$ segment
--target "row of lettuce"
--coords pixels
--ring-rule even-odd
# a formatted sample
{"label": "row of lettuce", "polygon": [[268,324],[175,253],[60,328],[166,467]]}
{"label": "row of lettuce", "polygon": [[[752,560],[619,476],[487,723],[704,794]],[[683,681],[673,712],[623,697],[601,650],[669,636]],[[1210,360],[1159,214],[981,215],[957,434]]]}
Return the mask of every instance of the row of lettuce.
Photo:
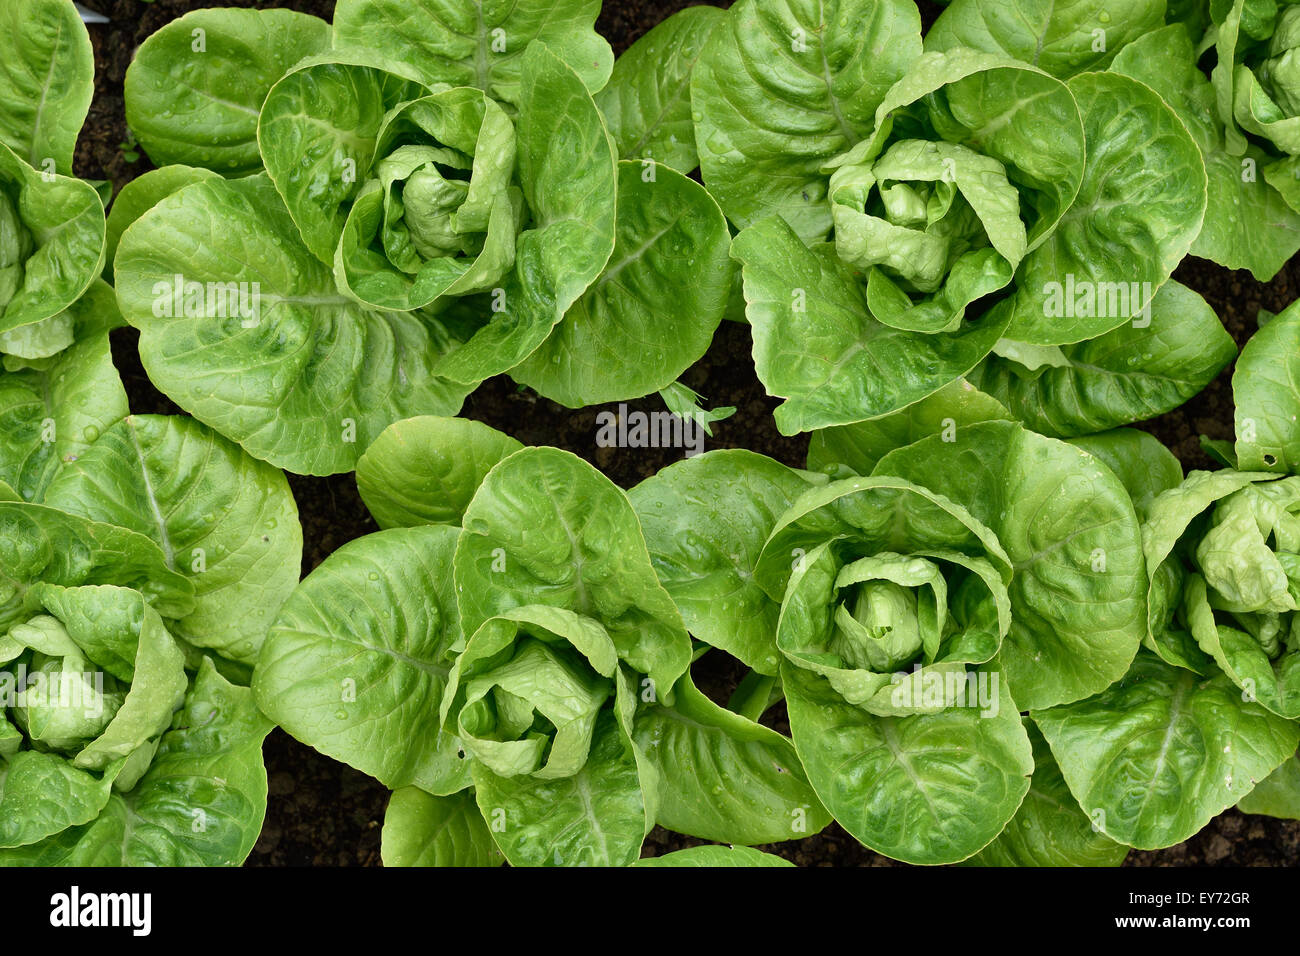
{"label": "row of lettuce", "polygon": [[[674,464],[625,492],[570,452],[521,444],[477,421],[421,415],[389,426],[358,461],[357,486],[381,530],[344,545],[298,584],[301,532],[284,475],[188,417],[129,415],[103,332],[74,346],[77,365],[58,382],[32,368],[0,378],[0,412],[14,429],[0,450],[0,607],[0,692],[43,674],[27,698],[8,698],[0,731],[0,861],[33,864],[232,864],[247,856],[260,830],[267,794],[260,744],[273,724],[394,790],[383,827],[383,859],[393,865],[623,865],[635,862],[653,825],[738,848],[804,838],[835,820],[869,848],[908,862],[1099,866],[1188,839],[1225,808],[1300,818],[1300,478],[1247,463],[1280,458],[1273,428],[1293,426],[1300,401],[1292,384],[1300,337],[1300,305],[1268,320],[1243,351],[1234,378],[1240,437],[1214,447],[1226,467],[1188,475],[1151,435],[1127,428],[1065,442],[1030,431],[993,398],[963,380],[895,416],[817,432],[804,470],[743,450],[717,450]],[[691,665],[705,653],[733,657],[746,671],[725,707],[694,686]],[[776,862],[752,851],[712,847],[676,862],[743,864]],[[759,721],[783,700],[789,736]],[[68,438],[45,441],[43,416]]]}
{"label": "row of lettuce", "polygon": [[[1224,808],[1299,817],[1300,487],[1299,307],[1262,321],[1233,374],[1237,442],[1208,445],[1225,468],[1188,475],[1154,438],[1122,426],[1177,408],[1236,358],[1236,347],[1204,300],[1169,276],[1188,252],[1270,279],[1300,247],[1288,49],[1300,29],[1289,4],[1042,4],[954,0],[925,35],[911,0],[805,4],[758,0],[676,13],[618,58],[592,29],[598,2],[520,3],[489,15],[468,2],[339,0],[333,24],[285,10],[201,10],[165,26],[141,46],[126,77],[126,119],[157,168],[119,191],[72,177],[73,151],[94,90],[90,40],[68,0],[15,0],[0,18],[0,707],[0,862],[237,864],[252,850],[267,804],[261,742],[273,724],[392,788],[382,849],[389,864],[630,864],[655,824],[722,846],[686,851],[678,863],[780,863],[746,848],[810,836],[834,819],[871,849],[911,863],[1105,864],[1187,839]],[[684,460],[624,492],[579,458],[452,417],[479,382],[501,373],[571,408],[661,393],[671,409],[708,420],[676,378],[703,354],[724,318],[751,324],[755,366],[784,433],[813,433],[805,470],[737,449]],[[344,546],[299,584],[302,532],[283,470],[314,475],[354,470],[380,531]],[[148,376],[190,416],[131,415],[107,338],[121,324],[135,326]],[[747,673],[725,706],[694,686],[691,665],[704,653],[734,657]]]}
{"label": "row of lettuce", "polygon": [[92,88],[89,43],[64,0],[18,0],[7,7],[1,158],[0,349],[16,361],[50,358],[76,339],[74,306],[102,272],[113,284],[151,380],[179,406],[258,458],[299,474],[346,473],[386,425],[416,414],[454,415],[477,384],[502,372],[551,400],[574,408],[662,393],[672,408],[703,416],[677,378],[704,353],[724,317],[752,325],[754,365],[787,435],[880,417],[966,377],[1041,434],[1073,438],[1152,417],[1186,402],[1231,360],[1234,348],[1209,306],[1170,274],[1188,252],[1268,281],[1300,246],[1300,196],[1294,171],[1290,40],[1300,29],[1294,6],[1260,2],[1043,5],[1025,0],[955,0],[925,35],[912,0],[848,0],[834,5],[742,0],[727,11],[694,6],[669,17],[617,61],[593,28],[596,0],[517,3],[488,16],[468,1],[339,0],[333,24],[286,10],[204,10],[169,23],[143,43],[125,77],[125,117],[157,169],[131,181],[113,201],[106,223],[96,185],[65,177]]}

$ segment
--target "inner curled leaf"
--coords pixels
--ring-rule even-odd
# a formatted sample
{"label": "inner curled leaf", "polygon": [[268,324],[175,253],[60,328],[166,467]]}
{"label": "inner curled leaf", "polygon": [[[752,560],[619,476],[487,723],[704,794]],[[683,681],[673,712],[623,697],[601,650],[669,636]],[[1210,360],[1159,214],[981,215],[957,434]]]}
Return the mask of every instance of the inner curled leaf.
{"label": "inner curled leaf", "polygon": [[841,260],[867,273],[867,303],[875,318],[898,329],[929,332],[951,331],[959,325],[967,304],[1006,286],[1027,249],[1026,229],[1019,215],[1020,199],[1002,162],[957,144],[915,139],[897,140],[879,157],[847,162],[832,173],[830,184],[835,248]]}

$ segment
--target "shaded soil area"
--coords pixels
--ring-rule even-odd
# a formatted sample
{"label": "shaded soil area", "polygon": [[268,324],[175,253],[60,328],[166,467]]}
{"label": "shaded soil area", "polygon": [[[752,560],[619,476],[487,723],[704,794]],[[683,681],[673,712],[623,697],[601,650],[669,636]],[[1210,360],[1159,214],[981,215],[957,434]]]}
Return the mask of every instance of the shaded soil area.
{"label": "shaded soil area", "polygon": [[[265,745],[271,793],[267,821],[249,865],[378,865],[381,827],[388,791],[365,775],[320,755],[276,730]],[[96,53],[97,91],[76,155],[76,173],[87,178],[111,179],[116,189],[153,166],[133,148],[123,113],[122,83],[135,48],[162,25],[192,9],[213,5],[189,0],[82,0],[83,5],[111,16],[113,23],[89,28]],[[567,449],[591,462],[625,488],[681,457],[675,450],[597,448],[597,414],[616,405],[573,410],[556,405],[502,376],[484,383],[468,400],[462,414],[485,422],[529,444],[547,444]],[[707,406],[736,406],[736,415],[716,424],[708,448],[744,447],[802,467],[808,438],[779,435],[771,415],[778,401],[767,396],[753,371],[749,327],[724,321],[706,355],[682,379],[705,397]],[[1168,850],[1130,854],[1129,866],[1300,864],[1300,824],[1228,812],[1217,818],[1192,840]],[[1280,312],[1300,291],[1300,266],[1293,260],[1270,284],[1259,284],[1249,275],[1189,257],[1174,276],[1206,297],[1240,347],[1255,329],[1259,308]],[[361,502],[352,474],[323,478],[289,476],[304,528],[303,574],[308,573],[341,544],[378,529]],[[1231,367],[1198,396],[1174,412],[1140,425],[1169,445],[1187,469],[1213,467],[1199,445],[1199,437],[1232,438]],[[901,865],[870,852],[833,823],[825,832],[796,843],[766,847],[804,866]],[[607,0],[596,27],[619,53],[649,28],[688,3],[683,0]],[[135,412],[182,413],[152,387],[138,360],[135,331],[126,328],[113,333],[114,353]],[[714,652],[697,664],[697,681],[713,698],[724,701],[742,674],[739,666]],[[333,0],[224,0],[223,7],[277,6],[331,18]],[[646,843],[646,855],[656,855],[700,842],[656,828]],[[655,397],[626,403],[629,409],[662,410]],[[783,730],[784,714],[779,706],[764,721]],[[927,24],[936,13],[933,5],[921,4]]]}

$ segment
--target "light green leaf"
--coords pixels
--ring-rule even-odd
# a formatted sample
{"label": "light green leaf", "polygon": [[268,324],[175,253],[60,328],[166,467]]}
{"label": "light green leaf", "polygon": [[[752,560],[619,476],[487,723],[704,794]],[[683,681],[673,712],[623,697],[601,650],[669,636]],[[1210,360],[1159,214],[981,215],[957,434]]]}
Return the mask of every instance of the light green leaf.
{"label": "light green leaf", "polygon": [[512,866],[626,866],[633,862],[653,821],[647,819],[645,798],[642,793],[638,763],[613,712],[607,709],[600,714],[586,766],[571,776],[551,780],[526,775],[498,777],[476,760],[472,765],[477,804],[500,849]]}
{"label": "light green leaf", "polygon": [[1105,0],[1074,0],[1065,4],[1047,0],[954,0],[931,27],[925,38],[925,50],[944,51],[958,46],[1007,55],[1031,64],[1065,80],[1084,71],[1104,70],[1125,45],[1164,25],[1165,0],[1134,0],[1120,4]]}
{"label": "light green leaf", "polygon": [[140,47],[126,75],[124,94],[127,123],[156,165],[179,164],[204,167],[227,176],[238,176],[259,170],[262,164],[257,142],[258,115],[269,90],[299,59],[330,48],[330,25],[318,18],[288,10],[196,9],[156,31]]}
{"label": "light green leaf", "polygon": [[253,665],[265,634],[281,604],[298,582],[303,538],[297,508],[283,473],[253,458],[197,422],[182,416],[129,416],[109,428],[58,473],[46,492],[45,504],[146,535],[161,548],[170,568],[188,576],[194,586],[195,609],[172,625],[173,633],[194,645],[211,649],[231,660]]}
{"label": "light green leaf", "polygon": [[1238,802],[1237,807],[1244,813],[1260,814],[1287,819],[1300,819],[1300,753],[1281,765]]}
{"label": "light green leaf", "polygon": [[607,83],[613,64],[613,54],[607,42],[592,29],[600,7],[598,0],[476,0],[471,4],[437,0],[340,0],[334,11],[335,45],[341,49],[356,48],[383,51],[415,69],[428,85],[474,86],[522,110],[529,93],[521,56],[533,40],[543,41],[594,93]]}
{"label": "light green leaf", "polygon": [[301,235],[301,241],[322,262],[334,268],[337,248],[347,220],[348,208],[371,177],[379,134],[389,110],[422,96],[429,91],[381,57],[358,57],[355,62],[334,55],[305,60],[270,88],[257,121],[257,140],[266,169]]}
{"label": "light green leaf", "polygon": [[32,585],[38,582],[66,586],[109,584],[132,588],[141,592],[152,607],[167,619],[183,618],[194,609],[194,589],[188,578],[170,569],[163,551],[148,538],[131,530],[95,522],[42,505],[0,501],[0,631],[5,631],[33,607]]}
{"label": "light green leaf", "polygon": [[479,867],[500,865],[501,856],[470,792],[466,791],[446,796],[434,796],[414,787],[406,787],[393,792],[385,814],[382,832],[381,854],[385,867]]}
{"label": "light green leaf", "polygon": [[1010,314],[998,309],[957,332],[936,335],[898,330],[877,322],[869,316],[861,286],[832,253],[807,248],[784,222],[769,218],[742,231],[733,242],[732,255],[742,263],[748,317],[753,328],[755,368],[768,393],[788,399],[774,411],[779,430],[785,434],[876,418],[914,403],[964,375],[988,353],[1004,331]]}
{"label": "light green leaf", "polygon": [[686,676],[677,685],[673,706],[654,705],[641,709],[636,718],[635,739],[659,770],[659,807],[656,823],[671,830],[714,841],[748,845],[798,839],[820,831],[831,820],[810,787],[793,745],[782,735],[710,702]]}
{"label": "light green leaf", "polygon": [[1145,520],[1152,503],[1159,494],[1180,484],[1183,478],[1182,466],[1176,457],[1156,438],[1147,432],[1129,428],[1122,428],[1098,434],[1071,439],[1069,443],[1088,452],[1108,466],[1116,475],[1129,493],[1139,519]]}
{"label": "light green leaf", "polygon": [[690,86],[693,71],[712,33],[726,22],[726,15],[713,6],[691,6],[672,14],[642,36],[615,62],[608,84],[595,96],[622,158],[637,160],[653,159],[683,173],[689,173],[700,165],[696,150]]}
{"label": "light green leaf", "polygon": [[1094,698],[1031,714],[1047,741],[1069,787],[1083,809],[1111,839],[1142,849],[1158,849],[1176,844],[1195,834],[1215,815],[1235,803],[1295,752],[1300,726],[1270,713],[1257,704],[1243,702],[1241,692],[1223,675],[1201,680],[1194,673],[1170,666],[1147,652],[1140,652],[1128,676]]}
{"label": "light green leaf", "polygon": [[690,659],[689,640],[678,611],[655,573],[638,518],[625,494],[593,467],[572,454],[552,448],[527,448],[503,460],[486,476],[466,511],[454,559],[456,591],[463,628],[471,634],[486,620],[523,605],[542,604],[570,610],[595,620],[608,631],[621,657],[666,694],[687,667]]}
{"label": "light green leaf", "polygon": [[1040,732],[1031,724],[1026,724],[1034,754],[1034,769],[1029,791],[1015,816],[994,841],[966,862],[971,865],[1033,867],[1056,866],[1120,866],[1127,855],[1129,849],[1101,833],[1084,813],[1070,792]]}
{"label": "light green leaf", "polygon": [[935,714],[879,718],[847,703],[821,678],[789,663],[782,668],[792,732],[796,747],[815,790],[838,822],[856,838],[877,852],[912,864],[958,863],[990,843],[1017,811],[1028,789],[1034,765],[1030,743],[1004,681],[997,681],[997,695],[985,713],[974,707],[953,707]]}
{"label": "light green leaf", "polygon": [[357,462],[357,483],[362,499],[381,528],[404,527],[427,524],[460,525],[465,510],[487,473],[500,461],[524,447],[519,441],[482,423],[467,419],[424,416],[396,422],[384,430]]}
{"label": "light green leaf", "polygon": [[109,210],[106,229],[106,278],[112,279],[111,272],[117,249],[122,235],[128,227],[159,202],[188,185],[217,177],[217,173],[207,169],[182,165],[171,165],[149,171],[130,181],[118,192]]}
{"label": "light green leaf", "polygon": [[33,167],[42,169],[49,160],[53,171],[72,176],[72,161],[77,137],[87,114],[94,90],[94,58],[89,36],[73,5],[63,0],[15,0],[0,11],[0,95],[0,140]]}
{"label": "light green leaf", "polygon": [[1179,406],[1203,389],[1236,355],[1236,346],[1210,306],[1194,291],[1171,279],[1156,291],[1148,312],[1092,339],[1059,348],[1064,364],[1030,369],[1014,359],[993,354],[970,374],[971,383],[998,399],[1029,428],[1057,438],[1097,432],[1158,416]]}
{"label": "light green leaf", "polygon": [[307,577],[284,605],[267,638],[252,683],[261,709],[295,738],[374,777],[393,789],[415,784],[432,793],[453,793],[467,785],[467,768],[456,738],[440,729],[439,710],[450,670],[452,649],[462,637],[449,568],[457,530],[444,526],[422,526],[377,532],[342,546]]}
{"label": "light green leaf", "polygon": [[860,475],[870,474],[879,460],[891,451],[933,434],[955,435],[957,428],[977,422],[995,420],[1012,420],[1012,416],[1002,404],[964,380],[958,379],[929,396],[898,411],[876,419],[813,431],[810,441],[807,464],[809,469],[842,477],[841,468]]}
{"label": "light green leaf", "polygon": [[310,255],[272,185],[261,176],[232,181],[216,180],[192,184],[159,203],[124,233],[116,263],[118,301],[127,320],[141,330],[140,353],[153,382],[187,410],[256,457],[303,473],[326,474],[350,470],[361,452],[390,422],[420,414],[450,414],[458,410],[468,389],[439,378],[431,370],[442,354],[455,346],[449,331],[435,319],[363,308],[337,292],[330,271]]}
{"label": "light green leaf", "polygon": [[237,866],[247,858],[260,832],[266,808],[267,780],[261,754],[262,742],[272,726],[256,709],[249,689],[227,683],[208,660],[203,662],[182,707],[162,740],[148,772],[129,793],[112,795],[100,815],[87,825],[69,829],[39,843],[0,854],[0,865],[53,866]]}
{"label": "light green leaf", "polygon": [[[27,500],[39,503],[59,468],[83,455],[99,435],[128,414],[126,394],[113,363],[107,335],[90,335],[59,355],[48,366],[0,374],[0,478]],[[109,307],[116,312],[111,290],[104,286]]]}
{"label": "light green leaf", "polygon": [[[1124,324],[1154,296],[1200,232],[1206,209],[1206,173],[1200,150],[1180,119],[1152,89],[1137,81],[1114,73],[1085,73],[1072,78],[1068,84],[1082,112],[1088,147],[1087,162],[1078,195],[1049,238],[1023,261],[1008,337],[1037,344],[1066,344],[1094,337]],[[1138,284],[1127,309],[1098,308],[1098,300],[1117,282],[1127,290]],[[1094,305],[1087,307],[1086,290],[1093,290]]]}
{"label": "light green leaf", "polygon": [[743,846],[724,847],[720,846],[698,846],[672,852],[653,858],[642,858],[632,865],[642,867],[793,867],[794,864],[780,857]]}
{"label": "light green leaf", "polygon": [[36,171],[0,142],[0,332],[9,332],[41,322],[61,313],[83,295],[100,272],[104,263],[105,231],[103,205],[94,188],[84,181]]}
{"label": "light green leaf", "polygon": [[743,228],[775,214],[783,218],[805,242],[824,238],[832,226],[824,164],[865,138],[874,125],[876,111],[892,84],[904,74],[921,51],[920,20],[915,5],[902,0],[743,0],[728,10],[726,22],[713,33],[693,74],[691,93],[703,179],[732,222]]}
{"label": "light green leaf", "polygon": [[731,287],[730,234],[720,208],[701,186],[668,167],[627,161],[618,165],[618,206],[614,250],[604,271],[571,308],[547,340],[510,374],[515,380],[568,407],[576,407],[634,398],[668,387],[704,354],[726,309]]}
{"label": "light green leaf", "polygon": [[120,762],[108,772],[96,774],[75,767],[72,762],[57,754],[24,749],[0,763],[0,849],[0,856],[8,855],[7,850],[29,846],[65,830],[94,820],[108,801],[114,777],[121,766]]}
{"label": "light green leaf", "polygon": [[1208,175],[1208,198],[1204,223],[1190,253],[1233,269],[1247,268],[1259,281],[1269,281],[1300,247],[1300,216],[1265,179],[1269,156],[1258,145],[1248,144],[1245,156],[1234,156],[1226,149],[1224,129],[1216,114],[1214,89],[1197,65],[1192,39],[1180,24],[1176,24],[1151,32],[1125,47],[1115,59],[1112,69],[1148,84],[1180,116],[1202,152]]}
{"label": "light green leaf", "polygon": [[774,639],[780,604],[768,597],[754,579],[754,569],[767,537],[779,517],[809,484],[797,472],[764,456],[740,449],[714,451],[676,463],[639,483],[628,495],[642,526],[655,570],[680,611],[692,636],[729,653],[765,674],[775,674],[779,663]]}
{"label": "light green leaf", "polygon": [[1243,349],[1233,376],[1233,390],[1237,464],[1242,470],[1268,470],[1294,473],[1300,466],[1300,312],[1300,307],[1288,307],[1254,333]]}

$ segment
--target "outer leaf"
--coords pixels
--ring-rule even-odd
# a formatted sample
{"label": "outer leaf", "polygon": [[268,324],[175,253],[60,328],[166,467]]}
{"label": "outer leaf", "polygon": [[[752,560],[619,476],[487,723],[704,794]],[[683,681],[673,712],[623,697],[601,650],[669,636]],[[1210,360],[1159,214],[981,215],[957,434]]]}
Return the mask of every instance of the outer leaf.
{"label": "outer leaf", "polygon": [[486,475],[498,462],[524,447],[520,442],[484,424],[468,419],[425,416],[397,422],[385,429],[357,462],[357,485],[363,500],[381,528],[436,524],[459,526],[468,504]]}
{"label": "outer leaf", "polygon": [[0,844],[0,856],[7,855],[16,848],[20,851],[66,829],[90,822],[98,815],[108,801],[114,776],[121,767],[121,762],[100,775],[75,767],[72,762],[57,754],[25,749],[9,757],[0,766]]}
{"label": "outer leaf", "polygon": [[689,173],[700,164],[696,150],[690,86],[692,73],[712,33],[727,20],[725,13],[711,6],[692,6],[676,12],[644,34],[615,62],[608,84],[595,96],[622,158],[638,160],[653,159],[683,173]]}
{"label": "outer leaf", "polygon": [[1192,40],[1183,26],[1175,23],[1143,36],[1120,51],[1111,69],[1142,81],[1156,91],[1182,119],[1201,151],[1208,173],[1208,198],[1203,228],[1191,248],[1191,254],[1215,261],[1231,269],[1248,268],[1259,281],[1269,281],[1300,247],[1300,216],[1260,174],[1270,157],[1256,145],[1249,143],[1245,157],[1232,155],[1226,148],[1224,130],[1216,115],[1214,89],[1197,66]]}
{"label": "outer leaf", "polygon": [[[1165,0],[1143,0],[1120,4],[1096,0],[1069,0],[1063,3],[1046,0],[955,0],[932,25],[925,38],[925,50],[944,51],[958,46],[1007,55],[1031,64],[1065,80],[1084,71],[1105,69],[1125,45],[1164,25]],[[1102,49],[1097,50],[1099,35]]]}
{"label": "outer leaf", "polygon": [[861,285],[831,253],[808,249],[785,223],[773,218],[743,230],[733,242],[732,255],[742,263],[747,313],[754,332],[754,357],[757,374],[769,393],[788,399],[774,412],[779,430],[788,435],[811,429],[866,420],[893,412],[929,395],[963,375],[983,358],[1005,331],[1009,314],[1001,308],[955,333],[936,335],[904,331],[875,322],[868,314]]}
{"label": "outer leaf", "polygon": [[187,578],[171,570],[161,549],[146,537],[130,530],[96,522],[41,505],[0,501],[0,630],[5,631],[33,607],[29,587],[37,582],[66,586],[110,584],[137,589],[162,616],[173,619],[183,617],[194,608],[194,588]]}
{"label": "outer leaf", "polygon": [[1139,518],[1145,520],[1152,502],[1163,492],[1180,484],[1183,479],[1182,467],[1179,461],[1158,439],[1146,432],[1128,428],[1120,429],[1074,439],[1069,443],[1083,449],[1106,464],[1116,475],[1129,493]]}
{"label": "outer leaf", "polygon": [[1254,334],[1243,349],[1233,376],[1233,389],[1237,463],[1242,470],[1271,470],[1294,473],[1300,468],[1300,328],[1300,307],[1292,306],[1275,316]]}
{"label": "outer leaf", "polygon": [[1064,344],[1091,338],[1124,324],[1139,307],[1130,303],[1129,314],[1049,316],[1049,283],[1065,283],[1070,275],[1077,282],[1139,284],[1138,303],[1148,302],[1186,253],[1201,230],[1206,208],[1205,167],[1199,149],[1181,121],[1150,87],[1117,74],[1086,73],[1068,81],[1084,119],[1089,155],[1077,198],[1046,241],[1022,262],[1009,338],[1039,344]]}
{"label": "outer leaf", "polygon": [[447,796],[434,796],[414,787],[405,787],[394,792],[386,810],[382,833],[381,855],[385,866],[479,867],[500,865],[501,856],[470,792],[465,791]]}
{"label": "outer leaf", "polygon": [[451,665],[450,652],[462,636],[449,571],[457,531],[442,525],[380,531],[343,546],[312,572],[286,602],[268,636],[252,683],[259,707],[292,736],[376,778],[393,789],[415,784],[433,793],[452,793],[467,785],[467,769],[456,739],[440,729],[439,710]]}
{"label": "outer leaf", "polygon": [[547,340],[511,373],[517,381],[562,404],[574,407],[638,397],[667,387],[704,354],[725,311],[731,288],[730,235],[722,212],[703,187],[670,168],[623,161],[619,166],[615,248],[606,268],[568,312]]}
{"label": "outer leaf", "polygon": [[1238,802],[1237,806],[1242,812],[1267,815],[1287,819],[1300,819],[1300,755],[1295,755],[1274,771]]}
{"label": "outer leaf", "polygon": [[754,570],[765,541],[777,519],[809,485],[798,473],[764,456],[740,450],[717,450],[676,463],[639,483],[628,495],[641,523],[654,567],[693,636],[736,657],[765,674],[775,674],[779,661],[774,640],[780,605],[765,594],[754,579]]}
{"label": "outer leaf", "polygon": [[923,864],[951,863],[967,858],[994,839],[1024,800],[1034,766],[1030,743],[1004,682],[998,682],[998,697],[988,715],[975,708],[951,708],[939,713],[900,717],[877,717],[844,702],[823,679],[788,664],[782,668],[793,737],[813,787],[838,822],[868,847],[904,862]]}
{"label": "outer leaf", "polygon": [[463,534],[455,549],[455,588],[464,631],[472,634],[483,622],[513,608],[536,603],[563,608],[594,619],[608,631],[621,657],[665,693],[685,671],[691,654],[679,611],[657,578],[636,515],[623,492],[592,467],[571,454],[552,448],[527,448],[505,459],[487,474],[465,513]]}
{"label": "outer leaf", "polygon": [[156,165],[179,164],[201,166],[229,176],[240,176],[262,168],[257,141],[258,114],[269,90],[298,59],[330,48],[330,25],[319,18],[286,10],[213,9],[193,11],[154,32],[141,46],[127,73],[124,91],[127,122]]}
{"label": "outer leaf", "polygon": [[982,421],[1013,419],[1003,404],[960,378],[926,398],[894,413],[869,421],[817,430],[811,435],[807,464],[809,469],[842,477],[841,467],[860,475],[870,474],[879,460],[889,452],[936,433],[955,434],[956,428]]}
{"label": "outer leaf", "polygon": [[[155,384],[198,418],[261,459],[304,473],[327,474],[351,469],[361,451],[392,421],[418,414],[456,412],[468,390],[434,376],[432,367],[453,342],[437,320],[365,309],[337,293],[331,273],[301,245],[296,228],[269,182],[261,176],[241,180],[198,182],[163,200],[124,233],[116,261],[118,301],[126,318],[141,331],[141,358]],[[183,308],[180,316],[159,315],[174,310],[177,276],[187,283],[244,283],[243,294],[256,297],[253,318],[242,318],[231,309]]]}
{"label": "outer leaf", "polygon": [[[45,367],[27,369],[0,375],[0,480],[8,484],[25,500],[41,502],[50,481],[65,462],[75,461],[108,428],[128,414],[126,394],[113,364],[107,335],[94,335],[74,344]],[[111,290],[104,286],[108,306],[116,312]]]}
{"label": "outer leaf", "polygon": [[148,772],[128,794],[113,794],[101,814],[88,825],[69,829],[40,843],[0,854],[0,865],[70,866],[232,866],[241,864],[251,851],[261,829],[266,807],[267,781],[261,755],[262,742],[272,726],[256,709],[249,689],[227,683],[209,661],[204,661],[184,704],[163,738]]}
{"label": "outer leaf", "polygon": [[0,332],[8,332],[46,320],[68,308],[87,290],[102,268],[105,242],[103,206],[99,196],[88,183],[58,175],[47,176],[29,166],[4,145],[0,143],[0,203],[11,206],[19,229],[27,234],[26,248],[17,236],[7,232],[0,258],[8,268],[15,259],[21,277],[0,311]]}
{"label": "outer leaf", "polygon": [[1209,305],[1195,292],[1171,279],[1155,293],[1149,317],[1137,318],[1091,340],[1059,348],[1061,363],[1030,370],[1012,358],[992,355],[970,375],[972,383],[1005,404],[1017,418],[1036,431],[1059,438],[1097,432],[1151,418],[1174,409],[1200,391],[1235,357],[1237,347]]}
{"label": "outer leaf", "polygon": [[0,106],[0,143],[4,143],[33,167],[44,168],[47,160],[53,160],[53,171],[72,176],[72,162],[77,136],[86,117],[93,94],[93,54],[89,37],[73,5],[63,0],[15,0],[0,11]]}
{"label": "outer leaf", "polygon": [[581,78],[589,91],[599,90],[610,77],[614,57],[608,43],[592,29],[599,10],[599,0],[521,0],[509,3],[493,0],[464,4],[439,0],[339,0],[334,13],[335,45],[343,49],[354,48],[383,51],[416,69],[428,85],[475,86],[522,109],[528,93],[521,57],[533,39],[544,41]]}
{"label": "outer leaf", "polygon": [[1156,849],[1180,843],[1201,829],[1213,816],[1235,803],[1296,751],[1300,726],[1270,713],[1257,704],[1243,702],[1241,692],[1222,674],[1203,681],[1190,672],[1166,664],[1147,652],[1140,652],[1129,675],[1102,693],[1085,701],[1033,713],[1076,800],[1110,838],[1143,849]]}
{"label": "outer leaf", "polygon": [[1027,724],[1035,764],[1030,789],[1016,815],[994,841],[966,862],[973,866],[1119,866],[1127,855],[1129,849],[1099,832],[1074,799],[1041,734],[1032,724]]}
{"label": "outer leaf", "polygon": [[692,78],[692,104],[698,115],[696,135],[704,181],[733,223],[743,228],[773,214],[783,217],[806,242],[825,237],[832,224],[823,165],[865,138],[874,125],[876,108],[921,51],[919,13],[907,0],[742,0],[729,10],[727,22],[711,38]]}
{"label": "outer leaf", "polygon": [[252,665],[276,612],[298,582],[302,548],[302,532],[295,503],[283,473],[253,458],[193,420],[179,416],[130,416],[110,428],[59,472],[46,493],[46,504],[148,536],[161,548],[170,568],[190,577],[195,589],[195,609],[171,625],[174,634],[197,646],[211,648],[226,658]]}
{"label": "outer leaf", "polygon": [[659,810],[655,822],[673,831],[720,842],[750,845],[798,839],[819,831],[831,821],[809,784],[793,745],[784,736],[711,702],[686,677],[678,683],[673,707],[657,705],[645,708],[637,715],[635,739],[659,770]]}
{"label": "outer leaf", "polygon": [[540,779],[534,776],[498,777],[477,761],[472,765],[477,803],[484,818],[494,825],[491,834],[512,866],[626,866],[636,859],[649,826],[637,762],[612,711],[605,710],[599,720],[586,765],[574,775],[557,779]]}
{"label": "outer leaf", "polygon": [[163,199],[192,183],[216,178],[218,174],[204,168],[179,165],[171,165],[149,171],[130,181],[115,196],[107,218],[106,255],[107,277],[111,279],[111,269],[121,237],[127,228]]}
{"label": "outer leaf", "polygon": [[780,857],[742,846],[725,847],[719,846],[698,846],[672,852],[658,857],[640,859],[634,865],[640,867],[794,867],[794,864]]}

